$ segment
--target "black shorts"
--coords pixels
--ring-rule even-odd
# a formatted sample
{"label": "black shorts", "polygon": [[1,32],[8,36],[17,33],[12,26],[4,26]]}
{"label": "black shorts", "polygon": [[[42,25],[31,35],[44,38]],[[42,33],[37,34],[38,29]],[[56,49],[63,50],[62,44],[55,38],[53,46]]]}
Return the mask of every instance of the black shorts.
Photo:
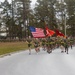
{"label": "black shorts", "polygon": [[32,46],[30,45],[32,44],[28,44],[28,47]]}

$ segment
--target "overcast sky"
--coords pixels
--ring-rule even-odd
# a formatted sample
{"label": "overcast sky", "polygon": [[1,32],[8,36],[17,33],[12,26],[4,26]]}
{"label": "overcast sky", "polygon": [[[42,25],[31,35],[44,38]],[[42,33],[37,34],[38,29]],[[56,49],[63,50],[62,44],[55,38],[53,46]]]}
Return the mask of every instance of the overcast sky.
{"label": "overcast sky", "polygon": [[[35,4],[35,2],[38,0],[30,0],[32,1],[31,6],[31,8],[34,8]],[[0,2],[3,2],[5,0],[1,0]],[[10,2],[11,2],[11,0],[7,0]]]}
{"label": "overcast sky", "polygon": [[[31,0],[33,5],[35,4],[36,0]],[[10,2],[11,2],[11,0],[7,0]],[[1,0],[2,3],[4,0]]]}

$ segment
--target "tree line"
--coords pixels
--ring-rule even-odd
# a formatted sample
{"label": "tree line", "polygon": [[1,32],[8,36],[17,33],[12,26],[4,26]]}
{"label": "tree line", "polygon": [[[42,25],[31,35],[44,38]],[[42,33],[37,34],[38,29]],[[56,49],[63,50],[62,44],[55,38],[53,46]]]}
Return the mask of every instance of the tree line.
{"label": "tree line", "polygon": [[[66,30],[67,36],[73,36],[74,38],[75,30],[75,0],[37,0],[36,4],[35,2],[35,7],[33,8],[31,8],[31,0],[11,0],[11,2],[10,4],[8,0],[4,0],[4,2],[0,2],[0,29],[3,25],[4,26],[6,27],[6,31],[4,32],[8,33],[7,37],[10,37],[8,38],[13,39],[17,37],[20,39],[28,37],[30,34],[31,36],[31,34],[28,27],[31,26],[39,27],[45,29],[45,21],[46,23],[47,24],[49,28],[53,30],[58,29],[65,34],[64,30],[65,28],[65,21],[66,23]],[[1,34],[3,32],[1,31],[0,31]]]}

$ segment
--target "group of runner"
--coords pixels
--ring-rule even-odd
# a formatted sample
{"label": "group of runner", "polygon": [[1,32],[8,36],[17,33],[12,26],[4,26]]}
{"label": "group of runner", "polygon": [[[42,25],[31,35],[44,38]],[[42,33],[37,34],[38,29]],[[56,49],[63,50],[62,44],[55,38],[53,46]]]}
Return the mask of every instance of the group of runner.
{"label": "group of runner", "polygon": [[68,55],[69,47],[72,49],[72,47],[75,43],[75,40],[74,39],[70,39],[66,38],[66,39],[61,38],[63,39],[57,38],[43,38],[39,39],[37,38],[33,38],[33,39],[29,37],[30,38],[26,38],[28,39],[26,40],[28,44],[29,52],[29,56],[31,53],[31,46],[33,45],[37,54],[38,54],[39,51],[40,53],[40,48],[41,46],[43,50],[50,54],[50,52],[51,54],[53,50],[57,48],[60,48],[61,49],[61,53],[62,53],[66,52]]}

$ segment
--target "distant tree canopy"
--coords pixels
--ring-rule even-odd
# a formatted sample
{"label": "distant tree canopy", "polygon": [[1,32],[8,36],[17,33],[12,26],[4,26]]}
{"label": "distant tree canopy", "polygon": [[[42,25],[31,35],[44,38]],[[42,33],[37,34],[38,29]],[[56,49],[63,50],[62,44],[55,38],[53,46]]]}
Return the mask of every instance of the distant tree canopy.
{"label": "distant tree canopy", "polygon": [[[4,0],[4,2],[0,2],[0,28],[0,30],[2,26],[6,26],[6,31],[4,32],[8,33],[7,37],[9,37],[11,39],[18,37],[20,39],[27,37],[30,35],[31,35],[31,34],[28,27],[31,26],[39,27],[44,29],[45,28],[45,24],[47,24],[49,28],[53,30],[58,29],[62,31],[64,34],[64,30],[65,26],[64,28],[65,24],[64,26],[65,22],[65,16],[66,18],[66,27],[67,35],[69,35],[70,37],[70,35],[74,36],[75,32],[75,0],[63,0],[65,1],[59,0],[61,1],[57,0],[37,0],[37,3],[36,1],[34,9],[31,8],[31,0],[11,0],[11,3],[8,2],[8,0]],[[1,34],[1,30],[0,32]]]}

